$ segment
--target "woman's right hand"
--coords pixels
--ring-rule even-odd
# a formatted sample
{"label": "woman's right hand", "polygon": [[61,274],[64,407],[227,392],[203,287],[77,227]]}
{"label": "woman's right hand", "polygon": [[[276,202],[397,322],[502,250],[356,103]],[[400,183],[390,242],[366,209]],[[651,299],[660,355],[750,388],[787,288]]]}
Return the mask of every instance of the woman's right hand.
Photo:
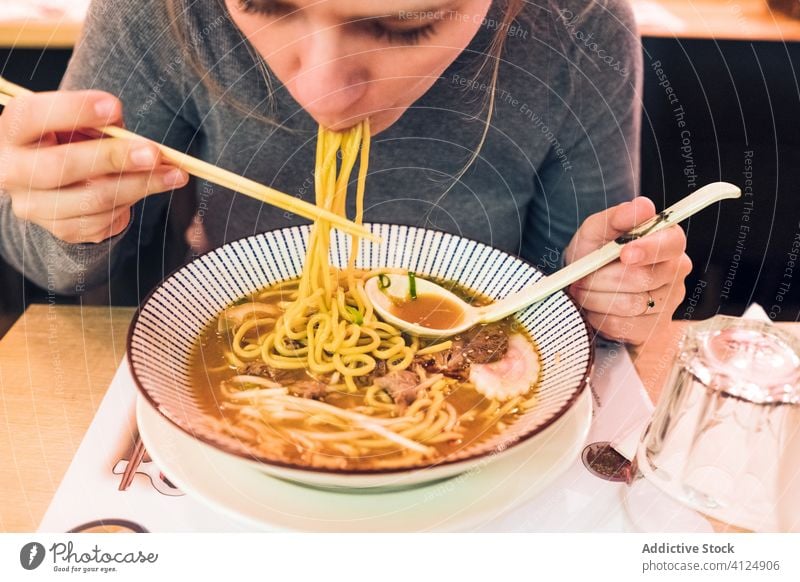
{"label": "woman's right hand", "polygon": [[91,128],[122,123],[122,104],[115,96],[99,91],[58,91],[31,94],[14,98],[0,116],[0,188],[10,196],[12,209],[16,216],[45,228],[58,238],[69,243],[97,243],[121,233],[130,221],[132,205],[146,196],[184,186],[189,179],[186,173],[163,163],[157,146],[150,141],[91,137],[101,135]]}

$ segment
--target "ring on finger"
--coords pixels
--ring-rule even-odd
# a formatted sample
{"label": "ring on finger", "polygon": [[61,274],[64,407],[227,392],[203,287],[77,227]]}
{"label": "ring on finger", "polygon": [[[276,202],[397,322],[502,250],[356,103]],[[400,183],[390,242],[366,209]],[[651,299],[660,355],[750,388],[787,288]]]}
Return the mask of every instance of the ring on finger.
{"label": "ring on finger", "polygon": [[656,304],[652,295],[649,291],[646,292],[647,300],[645,308],[640,315],[644,315],[648,313],[653,309],[654,309]]}

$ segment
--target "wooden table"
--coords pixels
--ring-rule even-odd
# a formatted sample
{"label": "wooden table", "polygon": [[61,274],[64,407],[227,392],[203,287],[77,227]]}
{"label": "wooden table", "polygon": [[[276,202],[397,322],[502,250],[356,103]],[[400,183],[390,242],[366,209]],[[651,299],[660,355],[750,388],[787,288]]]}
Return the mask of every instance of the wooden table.
{"label": "wooden table", "polygon": [[64,19],[58,20],[31,20],[22,22],[10,21],[0,21],[0,48],[9,48],[22,49],[26,48],[39,49],[53,49],[72,48],[79,37],[83,23]]}
{"label": "wooden table", "polygon": [[647,4],[657,4],[680,22],[679,28],[673,28],[667,18],[640,22],[639,27],[642,36],[655,37],[750,41],[770,41],[781,42],[800,41],[800,20],[791,18],[769,8],[766,0],[629,0],[635,9],[643,14]]}
{"label": "wooden table", "polygon": [[134,312],[133,308],[115,308],[32,305],[0,342],[0,531],[35,531],[78,446],[96,411],[124,354],[127,329]]}
{"label": "wooden table", "polygon": [[[0,486],[0,532],[29,532],[35,530],[79,445],[124,354],[127,329],[134,312],[131,308],[87,307],[32,305],[0,343]],[[651,398],[656,399],[672,362],[678,341],[686,322],[673,322],[641,348],[632,351],[634,362]],[[788,328],[800,334],[800,324],[787,324]]]}

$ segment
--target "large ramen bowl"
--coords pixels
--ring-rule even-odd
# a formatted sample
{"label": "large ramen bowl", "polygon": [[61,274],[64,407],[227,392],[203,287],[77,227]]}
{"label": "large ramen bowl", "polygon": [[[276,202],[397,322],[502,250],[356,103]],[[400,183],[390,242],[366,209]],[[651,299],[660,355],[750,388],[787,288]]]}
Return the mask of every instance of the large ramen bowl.
{"label": "large ramen bowl", "polygon": [[[430,463],[390,469],[327,469],[293,464],[253,452],[237,440],[215,430],[209,419],[208,398],[199,397],[193,385],[190,364],[198,339],[205,327],[232,303],[267,286],[300,276],[310,227],[304,226],[272,231],[233,242],[200,257],[171,275],[143,302],[131,326],[128,343],[128,357],[134,379],[145,400],[164,418],[207,447],[223,451],[267,474],[315,486],[355,488],[409,486],[450,477],[529,441],[561,418],[573,406],[585,388],[593,353],[587,326],[573,302],[562,292],[515,315],[535,343],[541,359],[541,372],[536,386],[538,402],[499,432]],[[502,298],[543,276],[530,264],[490,246],[446,233],[407,226],[376,224],[368,226],[384,240],[381,246],[362,241],[357,267],[368,269],[384,267],[409,269],[417,273],[455,282],[495,299]],[[351,237],[337,231],[332,234],[330,260],[335,266],[347,266]]]}

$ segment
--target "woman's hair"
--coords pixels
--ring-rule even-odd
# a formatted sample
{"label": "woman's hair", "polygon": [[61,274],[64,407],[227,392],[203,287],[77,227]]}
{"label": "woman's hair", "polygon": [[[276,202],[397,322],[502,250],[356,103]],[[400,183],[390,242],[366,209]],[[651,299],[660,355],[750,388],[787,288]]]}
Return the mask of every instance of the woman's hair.
{"label": "woman's hair", "polygon": [[[203,81],[204,86],[214,95],[235,107],[250,117],[256,117],[267,123],[275,124],[276,120],[266,115],[258,114],[226,93],[225,89],[217,83],[202,62],[198,52],[189,41],[189,32],[186,23],[187,0],[166,0],[170,23],[173,32],[186,53],[186,61]],[[473,155],[458,177],[460,177],[469,165],[474,161],[487,135],[493,113],[499,68],[504,47],[514,21],[522,10],[525,0],[499,0],[505,5],[502,11],[503,15],[485,56],[475,76],[479,76],[486,68],[490,67],[490,80],[486,97],[486,110],[485,125],[480,142]],[[243,35],[242,42],[254,58],[254,64],[261,70],[268,94],[272,93],[272,81],[265,61],[252,47]],[[215,0],[226,15],[227,9],[224,0]],[[269,104],[273,105],[270,97]]]}
{"label": "woman's hair", "polygon": [[486,111],[483,130],[478,144],[466,163],[455,175],[450,186],[439,196],[439,200],[443,198],[455,184],[459,182],[461,178],[478,157],[489,131],[494,110],[499,71],[503,50],[513,23],[522,10],[525,0],[506,0],[506,5],[503,12],[503,17],[491,42],[485,58],[476,74],[476,78],[487,65],[491,66],[491,74],[485,107]]}

